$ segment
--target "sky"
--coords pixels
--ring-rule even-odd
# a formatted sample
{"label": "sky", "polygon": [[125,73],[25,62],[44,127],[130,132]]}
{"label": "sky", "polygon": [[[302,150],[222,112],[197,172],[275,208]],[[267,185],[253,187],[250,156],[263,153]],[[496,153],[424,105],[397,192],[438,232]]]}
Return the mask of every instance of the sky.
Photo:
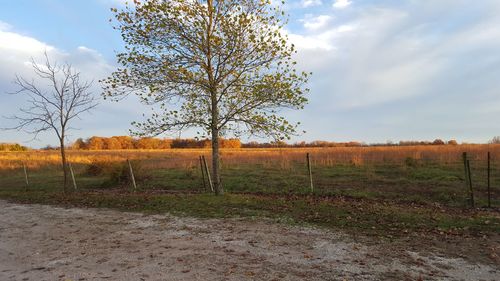
{"label": "sky", "polygon": [[[486,142],[500,133],[500,47],[500,1],[496,0],[288,0],[283,8],[289,15],[289,22],[285,31],[298,50],[296,57],[299,69],[314,72],[308,84],[310,91],[308,95],[309,103],[304,110],[283,112],[291,121],[301,121],[300,129],[307,132],[290,141],[312,140],[379,142],[406,140],[456,139],[460,142]],[[124,49],[119,32],[112,28],[110,7],[122,8],[124,0],[0,0],[0,128],[11,127],[15,123],[5,117],[16,113],[26,100],[23,96],[6,94],[16,89],[13,80],[16,74],[30,79],[33,74],[28,62],[31,57],[39,62],[45,50],[53,60],[70,62],[88,80],[94,80],[93,92],[99,97],[101,92],[99,80],[108,76],[117,66],[116,53]],[[68,141],[81,137],[127,135],[132,121],[143,119],[142,114],[150,111],[135,98],[131,97],[118,103],[102,100],[96,109],[75,122]],[[17,142],[33,147],[57,144],[57,138],[50,132],[40,135],[36,141],[29,134],[15,131],[0,131],[0,142]],[[188,131],[180,137],[193,137]]]}

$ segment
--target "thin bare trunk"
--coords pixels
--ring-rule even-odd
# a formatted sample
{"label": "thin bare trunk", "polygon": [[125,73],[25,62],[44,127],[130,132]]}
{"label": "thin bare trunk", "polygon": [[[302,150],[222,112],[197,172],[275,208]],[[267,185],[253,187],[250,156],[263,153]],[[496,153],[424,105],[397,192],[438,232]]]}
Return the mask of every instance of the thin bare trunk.
{"label": "thin bare trunk", "polygon": [[60,142],[60,150],[62,163],[63,175],[63,191],[65,194],[67,189],[68,175],[67,164],[65,147],[64,143],[64,139],[61,139]]}

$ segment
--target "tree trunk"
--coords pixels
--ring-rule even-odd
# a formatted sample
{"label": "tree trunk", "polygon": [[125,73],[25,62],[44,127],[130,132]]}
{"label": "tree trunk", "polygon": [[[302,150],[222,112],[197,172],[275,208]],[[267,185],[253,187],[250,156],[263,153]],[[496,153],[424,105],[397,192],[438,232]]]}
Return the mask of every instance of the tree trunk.
{"label": "tree trunk", "polygon": [[220,180],[220,164],[219,143],[219,133],[217,129],[216,128],[212,128],[212,163],[213,177],[212,179],[216,195],[222,195],[224,192],[223,187]]}
{"label": "tree trunk", "polygon": [[62,163],[63,175],[63,192],[66,193],[67,188],[68,176],[67,165],[65,148],[64,141],[64,139],[61,139],[60,142],[60,150]]}

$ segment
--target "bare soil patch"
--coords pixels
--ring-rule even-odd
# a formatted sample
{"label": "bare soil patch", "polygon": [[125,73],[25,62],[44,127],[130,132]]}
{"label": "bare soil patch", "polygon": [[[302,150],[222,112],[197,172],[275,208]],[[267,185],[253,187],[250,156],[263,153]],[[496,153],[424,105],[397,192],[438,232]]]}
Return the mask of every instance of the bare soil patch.
{"label": "bare soil patch", "polygon": [[[0,280],[420,280],[500,280],[500,267],[497,263],[479,259],[475,262],[454,253],[454,243],[448,243],[449,250],[437,252],[431,246],[434,242],[423,243],[418,247],[419,241],[393,243],[368,237],[361,238],[343,233],[308,227],[302,227],[279,224],[267,219],[201,219],[178,217],[167,215],[149,215],[102,209],[63,208],[41,205],[23,205],[0,201]],[[492,255],[497,255],[497,241],[490,242]],[[471,243],[488,243],[471,239]]]}

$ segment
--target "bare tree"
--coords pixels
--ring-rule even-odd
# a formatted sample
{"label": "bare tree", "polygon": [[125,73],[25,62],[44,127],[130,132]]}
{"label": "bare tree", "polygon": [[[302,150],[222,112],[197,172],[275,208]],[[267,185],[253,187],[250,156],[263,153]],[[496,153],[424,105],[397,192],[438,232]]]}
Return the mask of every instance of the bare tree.
{"label": "bare tree", "polygon": [[92,81],[82,81],[80,72],[75,71],[73,67],[67,63],[60,65],[56,63],[51,63],[47,54],[45,52],[45,63],[42,65],[36,63],[32,57],[31,64],[35,74],[40,80],[49,82],[48,87],[42,87],[36,84],[34,79],[26,79],[17,75],[14,82],[18,87],[17,91],[10,94],[24,94],[28,97],[26,107],[20,108],[20,114],[9,117],[11,119],[16,120],[18,124],[14,127],[6,129],[22,131],[33,134],[33,139],[36,139],[39,133],[51,130],[57,135],[60,146],[61,161],[64,177],[63,190],[66,192],[68,177],[68,171],[65,147],[65,142],[68,132],[71,128],[69,125],[72,120],[79,117],[82,113],[87,112],[97,106],[97,101],[93,94],[89,91],[92,85]]}
{"label": "bare tree", "polygon": [[492,138],[489,142],[489,144],[500,144],[500,136],[496,136]]}

